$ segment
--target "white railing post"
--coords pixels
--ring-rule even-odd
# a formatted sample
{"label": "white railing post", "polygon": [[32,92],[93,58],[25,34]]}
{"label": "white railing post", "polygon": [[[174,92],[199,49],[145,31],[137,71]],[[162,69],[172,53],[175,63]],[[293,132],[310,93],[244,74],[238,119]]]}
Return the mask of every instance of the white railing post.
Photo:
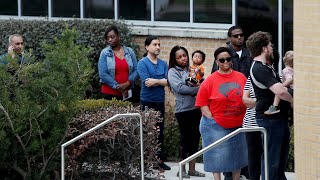
{"label": "white railing post", "polygon": [[109,123],[115,119],[119,117],[139,117],[140,121],[140,144],[141,152],[140,150],[141,160],[141,179],[144,180],[144,160],[143,137],[143,123],[142,116],[138,113],[131,113],[127,114],[118,114],[108,119],[94,127],[81,134],[65,143],[61,145],[61,179],[64,180],[65,178],[65,170],[64,153],[65,147],[66,147],[76,141],[86,136],[96,130],[104,126]]}
{"label": "white railing post", "polygon": [[263,127],[264,131],[262,131],[263,133],[264,140],[263,145],[264,143],[264,163],[265,167],[264,165],[265,171],[265,180],[269,180],[268,164],[268,147],[267,136],[267,132]]}
{"label": "white railing post", "polygon": [[206,147],[196,153],[192,155],[180,162],[179,163],[179,180],[183,180],[182,173],[182,166],[201,155],[206,152],[236,135],[242,132],[254,132],[259,131],[263,133],[264,137],[264,157],[265,163],[264,161],[265,167],[265,180],[268,180],[268,160],[267,141],[267,132],[265,128],[259,127],[255,127],[257,128],[240,128],[232,132],[220,139]]}

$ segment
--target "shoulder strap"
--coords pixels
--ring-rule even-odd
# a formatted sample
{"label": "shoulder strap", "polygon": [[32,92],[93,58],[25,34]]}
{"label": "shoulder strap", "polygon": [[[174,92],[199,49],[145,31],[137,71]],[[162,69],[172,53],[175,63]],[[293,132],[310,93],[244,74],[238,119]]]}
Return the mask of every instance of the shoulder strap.
{"label": "shoulder strap", "polygon": [[261,89],[269,89],[261,83],[257,81],[253,75],[253,74],[252,70],[255,63],[255,62],[254,60],[250,69],[250,74],[252,81],[255,85]]}

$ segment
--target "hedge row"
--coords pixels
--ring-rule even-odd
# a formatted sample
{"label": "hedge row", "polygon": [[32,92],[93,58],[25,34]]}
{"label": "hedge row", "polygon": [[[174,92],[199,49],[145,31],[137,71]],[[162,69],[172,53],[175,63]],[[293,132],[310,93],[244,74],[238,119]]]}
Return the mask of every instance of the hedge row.
{"label": "hedge row", "polygon": [[34,20],[0,20],[0,43],[0,54],[6,53],[8,45],[8,39],[11,34],[20,34],[25,38],[26,49],[32,49],[33,53],[38,61],[42,61],[44,58],[43,51],[41,47],[42,42],[46,42],[53,43],[53,37],[59,37],[61,33],[65,28],[66,24],[70,28],[74,28],[80,32],[80,35],[77,44],[82,45],[93,48],[93,50],[89,56],[89,58],[95,71],[95,72],[90,81],[91,86],[88,96],[95,98],[99,96],[100,88],[99,79],[97,71],[97,65],[99,58],[100,53],[103,48],[106,47],[106,42],[104,38],[104,33],[105,29],[108,25],[112,24],[117,26],[120,32],[121,36],[121,40],[124,45],[132,47],[137,53],[139,46],[133,41],[133,37],[131,35],[131,31],[127,25],[123,21],[105,20],[93,21],[95,20],[74,20],[62,21]]}
{"label": "hedge row", "polygon": [[[139,118],[135,117],[124,117],[119,118],[90,134],[82,139],[71,144],[67,149],[66,160],[66,171],[67,179],[115,179],[120,180],[124,179],[128,180],[141,179],[140,174],[140,127]],[[160,113],[151,109],[142,112],[138,106],[134,106],[129,102],[125,101],[98,99],[100,100],[87,99],[75,102],[75,106],[78,111],[77,115],[73,118],[69,128],[66,134],[66,139],[71,139],[117,114],[134,113],[138,113],[142,115],[143,119],[143,125],[144,161],[145,175],[148,174],[146,179],[159,179],[160,173],[153,168],[158,167],[155,153],[159,150],[159,145],[156,140],[158,133],[155,128],[157,122],[161,121]]]}

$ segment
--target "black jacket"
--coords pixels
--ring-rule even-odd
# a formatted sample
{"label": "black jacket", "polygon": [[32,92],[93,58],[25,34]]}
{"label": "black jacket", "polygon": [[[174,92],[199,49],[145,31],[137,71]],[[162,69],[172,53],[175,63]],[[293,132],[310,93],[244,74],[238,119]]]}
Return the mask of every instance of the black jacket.
{"label": "black jacket", "polygon": [[[250,69],[252,62],[252,58],[250,57],[250,53],[247,49],[243,47],[242,49],[242,53],[240,59],[239,57],[235,50],[231,47],[229,47],[231,54],[233,67],[232,68],[237,71],[243,73],[248,79],[248,77],[250,73]],[[216,63],[216,61],[214,61],[211,73],[216,72],[214,71],[218,70],[218,66]]]}

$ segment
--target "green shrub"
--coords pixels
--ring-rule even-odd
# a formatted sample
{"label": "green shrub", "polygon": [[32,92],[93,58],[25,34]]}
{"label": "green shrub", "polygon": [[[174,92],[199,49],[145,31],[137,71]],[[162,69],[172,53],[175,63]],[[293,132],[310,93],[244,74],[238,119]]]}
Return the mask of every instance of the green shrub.
{"label": "green shrub", "polygon": [[[102,177],[106,179],[112,179],[116,177],[116,179],[140,179],[140,129],[139,118],[133,117],[128,117],[115,120],[99,130],[92,133],[80,140],[70,145],[67,149],[68,165],[67,171],[68,177],[73,177],[77,179],[83,179],[88,176],[92,179],[97,179]],[[82,110],[74,117],[67,134],[67,138],[71,139],[108,119],[117,114],[134,113],[140,113],[143,117],[145,172],[153,177],[153,179],[157,179],[159,175],[153,171],[153,167],[157,167],[157,162],[155,154],[159,147],[156,140],[158,133],[155,129],[156,123],[161,120],[159,112],[154,111],[149,109],[143,112],[141,112],[139,107],[134,107],[128,102],[113,100],[109,101],[105,100],[86,100],[77,102],[76,107]]]}
{"label": "green shrub", "polygon": [[84,99],[84,90],[93,71],[90,62],[87,57],[91,49],[75,44],[78,33],[73,29],[65,29],[59,38],[52,38],[54,44],[42,44],[44,58],[42,61],[32,63],[32,57],[25,53],[26,62],[18,65],[16,59],[9,60],[11,63],[4,64],[0,63],[0,143],[0,164],[2,177],[13,179],[55,179],[55,171],[60,168],[59,155],[60,146],[64,139],[67,127],[71,118],[75,115],[74,102],[78,99]]}
{"label": "green shrub", "polygon": [[168,106],[167,107],[165,116],[164,141],[164,146],[165,152],[164,150],[165,155],[169,161],[180,161],[179,157],[180,143],[180,134],[179,127],[177,121],[175,117],[174,111],[174,107]]}
{"label": "green shrub", "polygon": [[[54,43],[54,37],[60,37],[66,22],[70,28],[75,28],[79,33],[76,44],[87,47],[91,47],[93,49],[89,54],[89,58],[95,71],[90,80],[91,88],[87,88],[87,96],[95,98],[100,97],[100,84],[97,69],[97,65],[101,50],[106,47],[106,42],[104,38],[104,33],[106,26],[113,24],[118,27],[121,37],[122,44],[133,48],[136,52],[139,50],[139,46],[133,41],[133,38],[130,33],[131,31],[126,24],[121,21],[107,20],[78,20],[58,21],[30,20],[0,20],[0,33],[1,31],[0,40],[0,54],[3,54],[8,49],[8,39],[10,35],[16,33],[21,34],[24,38],[27,49],[33,49],[33,53],[37,61],[42,61],[44,57],[44,53],[42,43],[47,42],[50,44]],[[139,93],[134,94],[135,101],[139,101]],[[139,88],[138,83],[136,82],[138,90]],[[139,91],[134,90],[134,92],[139,92]]]}
{"label": "green shrub", "polygon": [[88,111],[102,108],[114,105],[115,104],[120,107],[126,107],[132,105],[132,103],[127,101],[119,101],[115,99],[110,100],[100,99],[87,99],[85,100],[80,100],[76,102],[75,106],[76,110],[80,111]]}
{"label": "green shrub", "polygon": [[294,128],[293,124],[290,128],[290,138],[289,155],[287,163],[287,167],[286,171],[289,172],[294,172]]}

